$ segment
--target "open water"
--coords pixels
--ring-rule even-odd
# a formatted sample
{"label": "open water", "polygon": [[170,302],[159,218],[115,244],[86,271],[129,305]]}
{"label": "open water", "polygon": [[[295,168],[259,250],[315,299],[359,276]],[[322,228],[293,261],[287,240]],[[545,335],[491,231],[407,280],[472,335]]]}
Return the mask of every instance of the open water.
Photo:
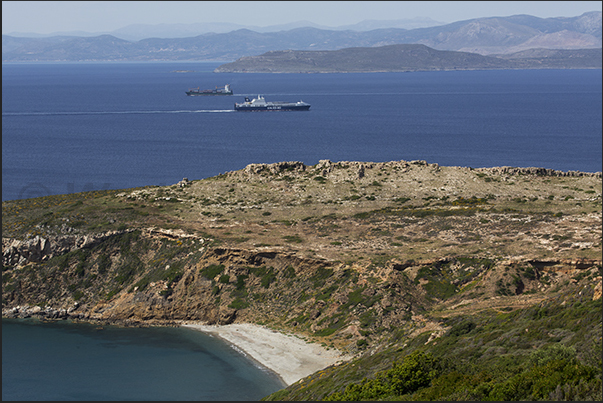
{"label": "open water", "polygon": [[[562,170],[602,171],[602,87],[601,70],[529,70],[324,74],[237,74],[212,72],[220,63],[167,63],[2,64],[2,200],[8,200],[91,190],[174,184],[186,177],[192,181],[243,168],[248,164],[299,160],[310,166],[322,159],[368,161],[421,160],[442,165],[477,167],[505,166],[540,167]],[[251,113],[233,112],[233,103],[261,94],[269,101],[305,101],[312,105],[309,112]],[[188,97],[184,92],[191,87],[212,88],[230,83],[234,96]]]}
{"label": "open water", "polygon": [[257,400],[284,387],[280,380],[272,373],[256,364],[222,341],[198,331],[186,328],[125,328],[65,322],[43,323],[34,320],[2,319],[2,400],[104,401],[127,400],[153,401],[196,400],[208,401],[241,400]]}
{"label": "open water", "polygon": [[[243,168],[248,164],[299,160],[310,166],[322,159],[358,161],[424,160],[442,165],[474,167],[513,166],[596,172],[602,170],[602,70],[532,70],[341,74],[216,74],[211,71],[221,63],[186,63],[2,64],[2,201],[99,189],[117,189],[151,185],[171,185],[186,177],[192,181]],[[222,342],[189,329],[126,329],[61,323],[41,325],[35,322],[2,320],[2,400],[256,400],[282,387],[278,380]],[[309,112],[253,113],[233,112],[233,103],[261,94],[269,101],[304,101],[313,105]],[[191,87],[211,88],[231,84],[235,96],[213,97],[187,97],[184,92]]]}

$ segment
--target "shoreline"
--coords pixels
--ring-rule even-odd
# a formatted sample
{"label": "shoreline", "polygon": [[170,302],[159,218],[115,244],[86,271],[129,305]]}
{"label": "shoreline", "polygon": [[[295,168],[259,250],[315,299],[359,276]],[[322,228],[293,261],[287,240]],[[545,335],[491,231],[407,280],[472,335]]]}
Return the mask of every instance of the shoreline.
{"label": "shoreline", "polygon": [[194,322],[183,322],[180,326],[194,329],[223,339],[252,359],[273,372],[288,386],[313,373],[329,366],[350,359],[338,350],[326,348],[314,343],[309,343],[302,339],[290,334],[286,334],[258,325],[247,323],[224,325],[207,325]]}

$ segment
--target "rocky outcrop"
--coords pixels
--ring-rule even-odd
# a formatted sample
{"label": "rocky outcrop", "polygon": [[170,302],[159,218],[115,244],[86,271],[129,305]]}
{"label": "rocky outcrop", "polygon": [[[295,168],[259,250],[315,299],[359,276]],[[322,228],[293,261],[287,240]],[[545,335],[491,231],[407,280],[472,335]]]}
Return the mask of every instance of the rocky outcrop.
{"label": "rocky outcrop", "polygon": [[[354,173],[355,178],[349,179],[360,179],[364,177],[366,170],[374,169],[378,171],[385,168],[393,168],[401,172],[409,169],[413,166],[422,166],[432,168],[438,171],[441,167],[436,163],[429,163],[423,160],[376,162],[342,161],[335,162],[327,160],[321,160],[314,166],[308,166],[301,162],[297,161],[281,162],[269,164],[249,164],[242,171],[247,177],[264,174],[277,175],[285,173],[306,173],[311,169],[317,174],[327,177],[337,169],[347,169]],[[603,172],[563,171],[539,167],[521,167],[501,166],[503,167],[479,168],[457,167],[457,169],[478,172],[497,176],[522,175],[541,176],[564,177],[588,177],[601,178]],[[237,171],[230,174],[237,174]]]}
{"label": "rocky outcrop", "polygon": [[477,168],[476,171],[498,175],[508,174],[509,175],[529,175],[546,176],[569,177],[589,177],[602,178],[602,172],[595,172],[593,173],[577,171],[564,171],[535,167],[528,167],[524,168],[520,167],[516,167],[502,166],[503,167],[483,168]]}
{"label": "rocky outcrop", "polygon": [[302,172],[306,170],[306,166],[303,162],[297,161],[290,161],[288,162],[281,162],[269,164],[261,163],[256,163],[247,165],[244,169],[243,172],[248,175],[253,174],[258,174],[264,172],[269,173],[273,175],[286,171],[300,171]]}
{"label": "rocky outcrop", "polygon": [[184,178],[176,184],[176,186],[181,187],[185,187],[190,186],[191,182],[186,177]]}
{"label": "rocky outcrop", "polygon": [[32,239],[21,241],[13,239],[7,239],[3,238],[2,242],[3,256],[3,267],[10,266],[21,265],[27,262],[39,262],[50,255],[52,249],[49,240],[38,236],[37,236]]}
{"label": "rocky outcrop", "polygon": [[15,307],[7,309],[3,309],[2,314],[3,317],[12,318],[24,318],[35,317],[41,319],[53,320],[56,319],[84,319],[88,316],[84,313],[78,312],[79,303],[75,302],[72,307],[67,309],[61,308],[57,309],[48,306],[42,307],[35,305],[34,306],[28,305],[19,305]]}
{"label": "rocky outcrop", "polygon": [[[327,177],[336,170],[344,169],[349,170],[355,173],[355,179],[362,179],[365,175],[365,170],[371,169],[378,170],[386,168],[393,168],[403,172],[411,166],[423,166],[438,169],[439,165],[436,163],[427,163],[425,160],[377,162],[341,161],[336,162],[326,159],[313,166],[308,166],[303,163],[298,161],[288,162],[282,162],[270,164],[249,164],[241,171],[247,176],[260,175],[264,174],[275,175],[286,173],[299,173],[297,174],[307,173],[310,169],[318,175]],[[234,172],[230,174],[236,174],[239,172]]]}
{"label": "rocky outcrop", "polygon": [[595,266],[602,266],[602,260],[590,259],[556,259],[552,260],[529,260],[526,262],[535,268],[540,269],[546,268],[550,271],[575,270],[579,270],[588,269]]}
{"label": "rocky outcrop", "polygon": [[90,247],[114,235],[133,231],[131,230],[126,230],[122,231],[111,231],[99,234],[77,235],[54,236],[46,237],[37,236],[25,240],[21,240],[5,238],[2,239],[2,244],[3,266],[20,266],[32,262],[40,262],[55,256],[61,255],[69,252],[72,250]]}
{"label": "rocky outcrop", "polygon": [[601,280],[599,280],[594,289],[593,298],[593,300],[601,299],[602,297],[603,288],[603,284]]}

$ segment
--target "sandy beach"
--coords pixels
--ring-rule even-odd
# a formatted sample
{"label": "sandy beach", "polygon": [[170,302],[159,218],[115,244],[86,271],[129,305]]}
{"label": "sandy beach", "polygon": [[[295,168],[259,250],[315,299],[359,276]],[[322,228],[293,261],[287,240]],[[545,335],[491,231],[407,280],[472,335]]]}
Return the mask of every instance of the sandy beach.
{"label": "sandy beach", "polygon": [[263,365],[278,374],[287,385],[291,385],[300,379],[340,361],[344,361],[348,358],[335,349],[327,349],[315,343],[309,343],[293,335],[288,335],[260,326],[252,324],[233,324],[220,326],[188,323],[181,325],[211,334],[226,340]]}

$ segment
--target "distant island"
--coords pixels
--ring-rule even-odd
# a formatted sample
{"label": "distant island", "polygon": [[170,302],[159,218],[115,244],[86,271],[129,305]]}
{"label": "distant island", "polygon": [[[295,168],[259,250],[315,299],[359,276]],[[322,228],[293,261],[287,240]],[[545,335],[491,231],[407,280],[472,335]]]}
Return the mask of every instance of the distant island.
{"label": "distant island", "polygon": [[248,56],[220,66],[213,71],[219,73],[316,73],[371,72],[398,72],[452,70],[517,69],[539,69],[602,68],[602,49],[579,49],[573,50],[533,49],[510,54],[485,56],[467,52],[436,50],[421,44],[399,44],[379,47],[358,47],[329,51],[270,51],[258,56]]}

